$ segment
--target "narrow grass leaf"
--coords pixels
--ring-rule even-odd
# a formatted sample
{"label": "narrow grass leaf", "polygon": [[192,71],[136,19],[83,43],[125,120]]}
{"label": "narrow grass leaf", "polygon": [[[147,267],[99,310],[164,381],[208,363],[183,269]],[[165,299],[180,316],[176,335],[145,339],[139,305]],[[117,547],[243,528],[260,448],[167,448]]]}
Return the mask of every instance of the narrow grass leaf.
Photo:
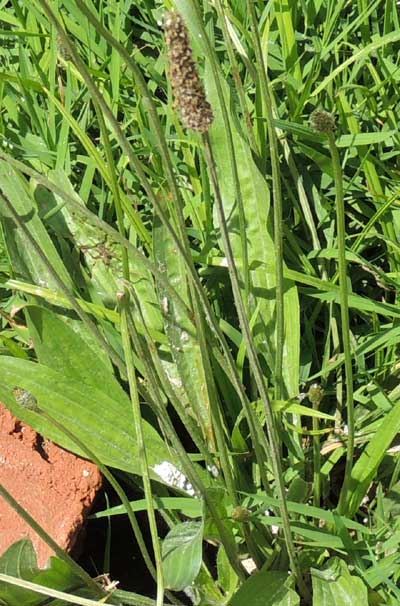
{"label": "narrow grass leaf", "polygon": [[[32,198],[28,192],[26,182],[15,169],[1,159],[0,164],[0,189],[9,200],[18,214],[25,223],[31,234],[65,285],[71,286],[71,279],[52,242],[38,214],[38,210]],[[7,247],[15,273],[21,275],[39,285],[53,288],[59,292],[59,288],[52,276],[22,232],[18,230],[12,218],[6,215],[2,204],[0,215],[4,230]]]}
{"label": "narrow grass leaf", "polygon": [[[158,510],[167,510],[165,511],[179,510],[184,515],[191,518],[201,517],[203,508],[201,501],[197,498],[181,497],[154,497],[154,508]],[[126,515],[126,510],[124,505],[119,505],[117,506],[108,508],[104,510],[95,513],[88,517],[95,519],[111,516],[120,515]],[[141,499],[130,502],[132,511],[145,511],[147,508],[147,503],[145,499]]]}
{"label": "narrow grass leaf", "polygon": [[396,135],[399,133],[394,130],[389,130],[387,131],[380,132],[360,133],[340,136],[336,141],[336,146],[347,148],[367,145],[371,145],[384,142],[388,145],[392,144],[391,137]]}
{"label": "narrow grass leaf", "polygon": [[364,46],[356,52],[352,53],[349,58],[344,61],[335,69],[330,72],[325,78],[315,89],[312,94],[312,96],[317,96],[342,72],[348,68],[353,63],[370,56],[379,49],[391,44],[396,43],[400,38],[400,32],[395,31],[381,37],[377,36],[375,40],[369,44]]}
{"label": "narrow grass leaf", "polygon": [[264,570],[249,578],[234,595],[230,601],[230,606],[247,606],[250,604],[253,606],[299,606],[300,602],[300,597],[293,588],[293,579],[289,577],[287,573],[278,571]]}
{"label": "narrow grass leaf", "polygon": [[350,516],[354,515],[367,491],[370,483],[376,474],[378,467],[397,434],[400,432],[400,402],[398,402],[387,415],[386,414],[376,432],[353,467],[349,488],[349,497],[346,504],[344,514]]}

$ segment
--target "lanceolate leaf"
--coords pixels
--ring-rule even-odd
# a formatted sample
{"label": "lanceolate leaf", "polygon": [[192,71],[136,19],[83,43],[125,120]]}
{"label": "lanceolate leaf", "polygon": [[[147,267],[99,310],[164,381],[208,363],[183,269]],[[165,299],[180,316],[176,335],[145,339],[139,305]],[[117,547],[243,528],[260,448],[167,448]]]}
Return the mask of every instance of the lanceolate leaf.
{"label": "lanceolate leaf", "polygon": [[[159,297],[164,317],[165,329],[169,339],[171,352],[174,361],[178,372],[178,380],[174,380],[173,386],[177,392],[178,396],[182,398],[178,390],[182,390],[190,413],[201,426],[204,438],[211,444],[213,432],[211,427],[210,406],[205,373],[200,346],[193,324],[178,309],[159,285]],[[170,282],[185,302],[189,303],[188,297],[187,270],[181,257],[177,254],[174,244],[165,227],[155,218],[153,230],[154,252],[157,262],[163,266]]]}
{"label": "lanceolate leaf", "polygon": [[[234,120],[231,125],[246,223],[245,232],[248,254],[248,262],[250,270],[251,292],[259,305],[259,316],[253,329],[254,339],[259,349],[264,355],[273,372],[274,366],[275,336],[275,299],[274,294],[276,282],[275,271],[275,247],[270,231],[269,209],[270,205],[270,192],[266,181],[253,161],[250,148],[235,129]],[[241,239],[239,233],[238,203],[229,158],[227,136],[220,109],[220,102],[210,70],[207,70],[208,95],[215,112],[215,121],[210,133],[218,170],[220,188],[224,204],[225,216],[230,219],[228,224],[234,255],[239,267],[243,267]],[[299,308],[297,290],[292,282],[285,280],[285,338],[283,374],[288,395],[293,398],[298,392],[299,356]],[[229,89],[221,79],[227,107],[229,107]],[[266,265],[262,267],[256,262],[261,260]]]}
{"label": "lanceolate leaf", "polygon": [[[32,238],[45,256],[52,269],[67,288],[73,293],[73,283],[39,215],[39,210],[34,198],[30,193],[26,181],[16,170],[9,166],[4,161],[0,161],[0,188],[4,193],[21,219]],[[58,282],[48,266],[44,263],[30,240],[20,227],[16,226],[2,202],[0,206],[0,218],[3,224],[7,247],[14,273],[26,281],[49,289],[55,293],[63,293]],[[94,337],[83,323],[71,317],[64,319],[82,338],[91,348],[96,350],[98,357],[102,359],[104,365],[108,363],[107,356],[94,342]],[[54,342],[53,347],[62,346]],[[36,330],[41,330],[38,325]],[[31,318],[31,327],[33,323]]]}
{"label": "lanceolate leaf", "polygon": [[[4,356],[0,358],[0,398],[13,413],[40,433],[67,448],[81,454],[75,444],[38,413],[23,406],[17,401],[13,392],[17,387],[27,391],[34,396],[40,408],[51,415],[87,446],[104,464],[134,473],[140,474],[141,470],[130,402],[127,396],[121,391],[118,397],[112,397],[95,386],[71,378],[44,365]],[[151,425],[144,421],[144,431],[150,467],[171,460],[170,452],[164,442]]]}
{"label": "lanceolate leaf", "polygon": [[[253,331],[255,342],[259,350],[265,357],[270,368],[274,370],[275,330],[275,303],[274,299],[275,279],[275,247],[270,231],[269,215],[270,193],[267,182],[253,160],[251,150],[236,129],[234,117],[230,116],[235,156],[243,202],[246,225],[245,236],[247,245],[252,295],[260,304],[260,314]],[[241,236],[239,232],[239,217],[237,194],[233,178],[227,134],[221,111],[221,100],[218,93],[214,76],[208,60],[206,60],[205,80],[208,99],[212,106],[215,118],[210,135],[216,162],[221,192],[235,259],[239,268],[243,267]],[[283,374],[288,396],[292,397],[298,395],[300,326],[298,296],[296,286],[289,280],[285,280],[285,332],[286,336],[284,350]],[[208,52],[198,15],[193,2],[186,0],[175,0],[175,4],[183,16],[190,33],[194,48],[207,57]],[[231,102],[228,86],[221,73],[220,79],[225,105],[230,110]],[[269,265],[267,269],[259,266],[257,260]],[[255,305],[249,312],[249,319],[255,311]]]}
{"label": "lanceolate leaf", "polygon": [[100,387],[108,395],[117,399],[127,397],[112,372],[112,367],[94,339],[89,340],[86,331],[81,332],[82,323],[56,313],[49,309],[36,306],[29,306],[26,310],[27,321],[36,354],[40,363],[62,373],[64,377],[69,377],[74,380],[81,381],[89,386]]}
{"label": "lanceolate leaf", "polygon": [[[115,306],[117,294],[122,276],[121,246],[100,230],[82,219],[68,204],[63,205],[59,196],[53,197],[61,207],[58,214],[58,221],[55,226],[60,224],[69,232],[69,236],[74,242],[75,249],[79,250],[85,262],[86,287],[93,302],[101,301],[105,306]],[[131,257],[130,264],[131,280],[141,301],[143,314],[150,329],[162,330],[162,317],[158,307],[154,284],[150,272]],[[63,171],[51,171],[49,176],[53,182],[71,196],[75,196],[78,203],[83,204],[82,200],[75,193],[72,185]],[[48,194],[47,199],[51,200],[52,196]]]}

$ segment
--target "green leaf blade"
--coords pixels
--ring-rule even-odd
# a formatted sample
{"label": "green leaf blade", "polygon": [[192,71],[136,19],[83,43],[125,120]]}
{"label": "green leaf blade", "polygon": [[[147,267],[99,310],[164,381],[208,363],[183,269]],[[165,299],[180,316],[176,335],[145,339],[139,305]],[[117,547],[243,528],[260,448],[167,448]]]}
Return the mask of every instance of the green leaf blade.
{"label": "green leaf blade", "polygon": [[203,521],[199,522],[185,522],[174,527],[168,534],[163,543],[162,549],[164,578],[166,586],[174,590],[179,591],[191,585],[197,576],[200,570],[202,559]]}
{"label": "green leaf blade", "polygon": [[313,606],[366,606],[368,602],[367,588],[361,579],[350,574],[347,564],[342,560],[335,557],[330,560],[323,571],[311,569],[313,592]]}

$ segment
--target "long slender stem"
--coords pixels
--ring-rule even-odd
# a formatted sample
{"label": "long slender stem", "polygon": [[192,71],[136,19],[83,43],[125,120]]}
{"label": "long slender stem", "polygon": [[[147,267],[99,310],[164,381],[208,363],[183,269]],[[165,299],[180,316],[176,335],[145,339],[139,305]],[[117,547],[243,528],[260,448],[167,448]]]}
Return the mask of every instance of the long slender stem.
{"label": "long slender stem", "polygon": [[162,606],[164,598],[164,582],[162,566],[162,557],[154,507],[152,491],[149,472],[146,447],[144,439],[142,420],[136,376],[131,347],[128,326],[128,305],[129,299],[128,292],[125,290],[119,298],[120,313],[121,321],[121,335],[127,371],[137,444],[139,459],[140,459],[144,493],[146,501],[147,512],[156,566],[157,586],[157,606]]}
{"label": "long slender stem", "polygon": [[230,275],[234,299],[244,340],[245,341],[251,369],[254,375],[260,396],[265,408],[267,423],[267,431],[271,450],[270,454],[277,490],[282,524],[291,570],[303,595],[308,597],[309,593],[303,579],[300,567],[297,561],[293,540],[291,535],[290,522],[285,493],[280,456],[280,451],[275,424],[275,420],[260,364],[253,341],[250,328],[241,294],[238,272],[235,263],[220,191],[214,158],[209,137],[207,133],[203,137],[206,156],[214,189],[218,218]]}
{"label": "long slender stem", "polygon": [[164,406],[157,403],[162,402],[162,398],[159,393],[159,381],[155,370],[152,364],[152,357],[143,345],[134,322],[130,322],[132,342],[137,353],[143,362],[144,368],[149,390],[147,400],[153,407],[157,414],[160,425],[175,451],[180,465],[191,484],[201,496],[209,509],[218,530],[229,560],[233,568],[240,579],[244,581],[244,574],[239,561],[236,544],[232,533],[221,520],[213,499],[209,494],[204,484],[193,463],[190,459],[177,434],[172,422]]}
{"label": "long slender stem", "polygon": [[[320,508],[321,494],[321,472],[320,474],[321,466],[320,442],[319,427],[319,421],[318,417],[313,417],[313,429],[314,433],[313,440],[313,505]],[[312,405],[314,410],[318,412],[323,396],[323,388],[318,384],[312,384],[308,392],[308,398]]]}
{"label": "long slender stem", "polygon": [[[221,464],[228,490],[230,494],[231,500],[234,505],[238,505],[238,494],[235,488],[234,479],[231,472],[229,462],[229,457],[227,451],[226,444],[224,443],[222,423],[220,418],[214,418],[221,413],[215,405],[216,410],[213,414],[213,421],[217,426],[216,434],[219,446],[218,451],[220,454]],[[164,386],[166,382],[161,379],[165,373],[158,357],[155,346],[152,340],[142,313],[136,293],[131,289],[133,300],[139,315],[139,321],[142,325],[149,352],[152,358],[155,370],[153,376],[155,380],[159,380],[165,392]],[[252,557],[257,560],[257,551],[252,542],[250,533],[244,527],[244,534],[247,546]],[[209,461],[212,465],[212,459],[210,460],[211,453],[205,453],[205,461]],[[167,382],[167,394],[170,392]],[[206,372],[212,373],[211,367]],[[173,395],[172,402],[176,399]]]}
{"label": "long slender stem", "polygon": [[[197,448],[207,464],[213,465],[212,452],[208,451],[205,441],[198,424],[185,409],[184,405],[172,387],[162,363],[159,354],[156,344],[147,325],[141,309],[139,300],[133,286],[129,285],[130,292],[144,337],[147,343],[148,351],[151,357],[155,371],[154,376],[158,381],[160,390],[165,393],[168,400],[172,405],[188,432]],[[129,326],[130,328],[133,320],[131,315]]]}
{"label": "long slender stem", "polygon": [[313,441],[313,505],[320,508],[321,496],[321,470],[320,437],[318,433],[319,429],[319,420],[317,417],[313,417],[312,423],[312,427],[314,432]]}
{"label": "long slender stem", "polygon": [[[115,167],[114,160],[107,130],[103,115],[97,103],[94,101],[94,105],[104,143],[108,164],[110,176],[112,195],[117,219],[118,231],[123,237],[125,233],[124,224],[124,215],[120,195]],[[121,252],[123,276],[125,280],[129,280],[129,258],[128,253],[125,247],[121,244]]]}
{"label": "long slender stem", "polygon": [[[156,606],[156,601],[146,596],[132,592],[118,589],[113,592],[113,596],[117,599],[121,600],[122,604],[126,605],[139,606]],[[175,597],[171,604],[165,606],[182,606],[182,602]]]}
{"label": "long slender stem", "polygon": [[333,132],[327,134],[331,156],[334,175],[336,195],[337,235],[339,275],[340,303],[342,331],[342,339],[345,363],[346,401],[348,433],[345,475],[340,496],[338,509],[340,513],[345,513],[348,497],[348,490],[352,471],[354,452],[354,437],[355,429],[354,410],[352,357],[351,353],[350,332],[348,297],[348,285],[347,268],[345,235],[346,237],[342,170],[339,153],[335,141]]}

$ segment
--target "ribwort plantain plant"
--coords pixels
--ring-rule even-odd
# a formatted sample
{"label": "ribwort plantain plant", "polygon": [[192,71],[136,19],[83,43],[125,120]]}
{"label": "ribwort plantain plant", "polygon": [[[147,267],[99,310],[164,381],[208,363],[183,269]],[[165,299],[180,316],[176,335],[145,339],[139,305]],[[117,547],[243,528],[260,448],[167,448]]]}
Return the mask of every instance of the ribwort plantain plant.
{"label": "ribwort plantain plant", "polygon": [[[326,0],[303,3],[175,0],[101,4],[87,0],[23,1],[0,9],[4,35],[15,34],[15,43],[0,47],[4,67],[0,88],[0,220],[1,319],[0,398],[16,416],[50,439],[98,463],[108,481],[116,502],[92,515],[108,518],[111,531],[104,548],[106,563],[120,549],[113,541],[113,516],[124,516],[138,548],[122,557],[132,583],[109,591],[92,580],[98,570],[84,571],[60,552],[45,578],[28,566],[12,567],[17,555],[31,561],[32,548],[23,543],[0,557],[0,602],[34,604],[33,593],[48,584],[53,597],[82,604],[100,602],[154,606],[181,604],[242,606],[247,603],[340,606],[344,603],[394,605],[400,601],[396,518],[400,467],[396,442],[399,432],[398,325],[399,226],[398,197],[398,20],[396,2],[331,3]],[[3,487],[0,493],[47,541],[52,541]],[[142,561],[148,574],[148,595],[140,595],[134,559]],[[95,566],[118,580],[120,569],[103,570],[98,560]],[[135,516],[146,511],[142,528]]]}

